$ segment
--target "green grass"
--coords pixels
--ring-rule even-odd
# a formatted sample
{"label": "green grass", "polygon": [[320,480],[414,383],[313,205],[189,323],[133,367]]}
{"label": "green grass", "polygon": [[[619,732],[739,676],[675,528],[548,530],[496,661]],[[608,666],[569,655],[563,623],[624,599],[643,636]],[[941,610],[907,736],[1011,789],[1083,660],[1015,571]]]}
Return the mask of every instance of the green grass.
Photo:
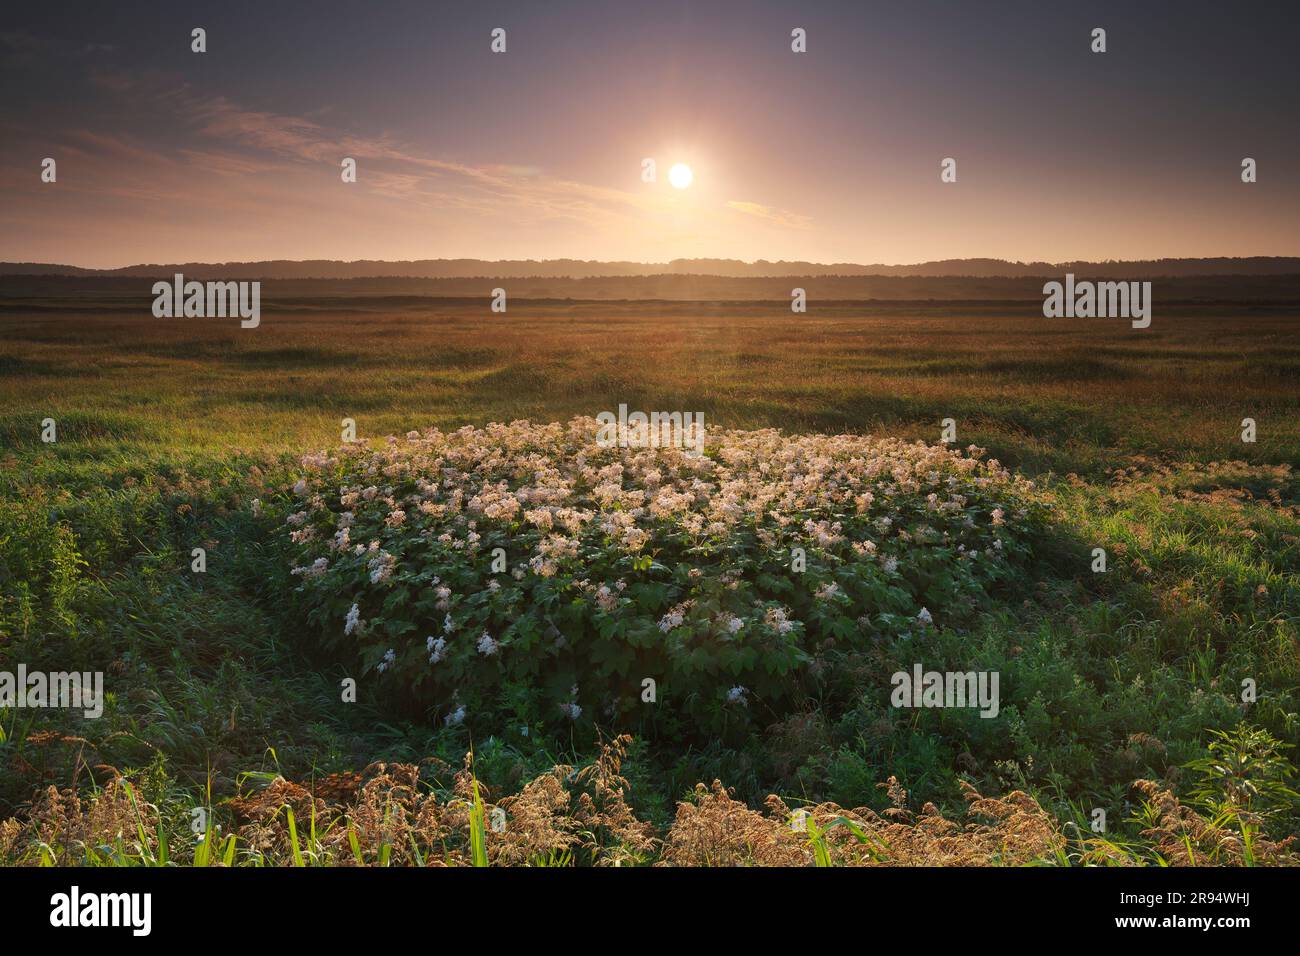
{"label": "green grass", "polygon": [[[775,426],[790,430],[881,430],[936,441],[941,417],[957,419],[959,442],[982,444],[1018,468],[1097,476],[1126,456],[1145,452],[1193,462],[1238,457],[1258,464],[1300,461],[1300,357],[1291,316],[1241,314],[1189,306],[1140,332],[1118,323],[1058,320],[985,306],[912,306],[900,312],[837,302],[798,318],[777,306],[758,303],[516,303],[505,316],[472,305],[428,302],[396,313],[335,308],[268,314],[256,331],[208,320],[161,321],[133,314],[80,312],[0,313],[0,445],[23,456],[24,467],[65,467],[116,460],[224,458],[232,449],[268,453],[336,443],[341,417],[355,418],[360,436],[378,437],[432,424],[445,426],[524,417],[550,421],[618,407],[688,408],[731,427]],[[56,448],[40,446],[39,421],[56,417],[63,440]],[[1258,443],[1242,444],[1239,421],[1248,416],[1260,423]]]}
{"label": "green grass", "polygon": [[[703,746],[680,752],[638,751],[626,769],[639,811],[659,821],[695,782],[720,777],[755,804],[768,792],[883,808],[877,783],[894,773],[918,798],[956,805],[959,773],[989,790],[1024,786],[1060,810],[1104,806],[1120,822],[1139,808],[1127,784],[1141,775],[1177,781],[1179,766],[1204,756],[1211,733],[1247,720],[1286,742],[1300,741],[1300,485],[1290,468],[1300,462],[1300,357],[1294,317],[1191,306],[1160,315],[1146,332],[1103,321],[1053,321],[989,306],[825,306],[804,317],[764,303],[513,303],[505,317],[473,304],[427,300],[398,311],[371,311],[345,303],[278,313],[271,302],[257,331],[205,319],[168,321],[85,308],[0,312],[0,664],[105,670],[111,698],[101,721],[50,711],[0,710],[0,819],[21,808],[39,786],[105,779],[97,765],[157,773],[177,806],[227,797],[251,768],[295,777],[437,754],[456,763],[471,743],[464,732],[398,714],[377,694],[338,705],[346,663],[315,652],[282,595],[293,586],[273,529],[250,514],[251,498],[270,498],[292,473],[291,454],[337,445],[343,417],[370,439],[418,428],[526,418],[551,421],[618,408],[698,410],[722,426],[887,433],[937,442],[942,418],[956,419],[958,437],[1036,479],[1053,501],[1059,536],[1033,579],[968,633],[937,632],[922,649],[927,667],[971,662],[1002,672],[1003,721],[944,711],[893,712],[869,694],[847,715],[805,715],[739,749]],[[477,773],[493,788],[523,781],[562,757],[589,753],[591,740],[530,740],[503,728],[475,744]],[[208,573],[189,573],[190,548],[208,547]],[[1090,573],[1091,547],[1107,549],[1110,571]],[[59,442],[40,442],[41,419],[57,419]],[[1241,419],[1258,422],[1258,442],[1241,442]],[[1245,679],[1259,688],[1256,704],[1239,699]],[[47,729],[73,739],[33,743]],[[1294,812],[1271,825],[1297,829]]]}

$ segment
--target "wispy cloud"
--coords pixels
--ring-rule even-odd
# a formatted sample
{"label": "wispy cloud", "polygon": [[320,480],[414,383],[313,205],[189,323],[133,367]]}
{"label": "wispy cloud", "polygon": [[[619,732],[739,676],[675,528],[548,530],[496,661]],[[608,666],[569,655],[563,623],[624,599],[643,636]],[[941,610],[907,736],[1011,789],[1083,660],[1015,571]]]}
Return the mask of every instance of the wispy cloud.
{"label": "wispy cloud", "polygon": [[754,202],[732,200],[727,202],[728,208],[745,215],[754,217],[783,227],[795,229],[812,229],[812,221],[810,217]]}
{"label": "wispy cloud", "polygon": [[[613,257],[690,255],[739,233],[754,233],[747,220],[760,220],[772,229],[809,230],[811,219],[773,206],[631,183],[625,188],[561,175],[539,162],[519,143],[489,162],[465,162],[398,133],[362,131],[330,121],[335,112],[327,106],[305,112],[276,111],[229,95],[200,92],[185,76],[150,68],[127,69],[100,62],[85,64],[86,78],[104,100],[102,124],[88,117],[79,128],[57,132],[49,149],[60,157],[60,188],[42,191],[30,170],[15,170],[0,149],[0,178],[20,186],[10,217],[16,222],[42,220],[62,198],[78,197],[83,207],[73,218],[85,226],[93,215],[101,232],[118,233],[129,226],[139,248],[174,247],[179,236],[186,247],[231,249],[234,255],[250,255],[261,244],[287,243],[298,250],[348,249],[363,240],[375,247],[463,254],[466,249],[494,248],[588,250]],[[109,124],[109,116],[147,115],[168,130],[167,136],[152,136],[141,128]],[[341,161],[347,156],[357,161],[357,184],[340,185]]]}
{"label": "wispy cloud", "polygon": [[537,165],[514,161],[475,165],[444,159],[393,136],[350,134],[307,117],[248,108],[225,96],[197,96],[186,83],[156,74],[96,70],[91,80],[103,90],[137,103],[143,98],[172,111],[179,121],[189,123],[195,138],[220,142],[220,148],[188,147],[176,151],[177,160],[227,175],[304,165],[338,165],[345,156],[356,159],[360,172],[358,186],[376,195],[415,206],[473,211],[481,215],[508,217],[513,222],[565,219],[596,228],[626,227],[650,214],[671,214],[673,198],[612,188],[556,177]]}

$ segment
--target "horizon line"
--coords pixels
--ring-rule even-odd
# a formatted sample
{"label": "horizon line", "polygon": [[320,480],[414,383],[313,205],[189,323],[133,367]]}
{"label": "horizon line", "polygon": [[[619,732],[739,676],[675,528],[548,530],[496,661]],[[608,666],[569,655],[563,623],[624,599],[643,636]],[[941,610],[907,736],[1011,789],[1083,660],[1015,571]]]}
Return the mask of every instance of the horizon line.
{"label": "horizon line", "polygon": [[274,263],[301,265],[316,263],[351,265],[375,263],[389,265],[471,262],[487,264],[546,263],[577,263],[589,265],[657,267],[681,263],[714,262],[753,266],[795,264],[831,269],[837,267],[902,269],[953,263],[995,263],[1021,267],[1044,265],[1058,267],[1080,264],[1117,265],[1150,263],[1214,261],[1241,262],[1264,260],[1300,260],[1300,254],[1270,254],[1248,255],[1155,256],[1139,258],[1079,258],[1058,260],[1040,259],[1012,259],[995,256],[952,257],[893,263],[841,260],[830,262],[801,259],[749,259],[715,256],[679,257],[663,261],[561,257],[489,259],[475,256],[445,256],[410,259],[361,258],[349,259],[316,257],[300,259],[282,258],[207,260],[175,260],[160,262],[134,262],[118,266],[85,266],[67,262],[20,260],[0,260],[0,267],[31,266],[75,269],[91,272],[112,272],[134,269],[197,265],[202,266],[246,266]]}

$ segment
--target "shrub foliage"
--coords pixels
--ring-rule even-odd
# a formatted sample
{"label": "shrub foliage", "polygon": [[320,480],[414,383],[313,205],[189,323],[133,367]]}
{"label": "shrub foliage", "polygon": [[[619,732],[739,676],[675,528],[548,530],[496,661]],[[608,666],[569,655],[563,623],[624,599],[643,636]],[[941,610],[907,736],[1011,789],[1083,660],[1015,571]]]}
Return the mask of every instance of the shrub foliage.
{"label": "shrub foliage", "polygon": [[782,435],[776,431],[710,431],[701,453],[672,446],[645,448],[600,445],[594,418],[545,425],[517,422],[445,432],[431,429],[373,445],[363,440],[305,458],[285,515],[299,584],[295,596],[329,647],[352,653],[397,696],[450,724],[510,718],[525,726],[596,720],[666,733],[740,734],[808,700],[832,693],[839,658],[885,640],[905,640],[936,624],[965,622],[1029,560],[1042,515],[1029,482],[1011,475],[973,446],[964,453],[926,444],[852,435]]}

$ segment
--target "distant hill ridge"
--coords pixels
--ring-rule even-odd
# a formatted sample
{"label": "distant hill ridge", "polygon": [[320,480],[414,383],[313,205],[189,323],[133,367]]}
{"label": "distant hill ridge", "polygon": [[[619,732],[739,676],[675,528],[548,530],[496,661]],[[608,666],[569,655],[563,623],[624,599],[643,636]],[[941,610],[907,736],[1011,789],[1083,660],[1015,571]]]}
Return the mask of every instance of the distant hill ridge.
{"label": "distant hill ridge", "polygon": [[571,259],[531,260],[431,259],[404,261],[364,260],[270,260],[250,262],[142,264],[114,269],[91,269],[61,264],[0,262],[0,275],[135,277],[169,276],[178,272],[193,278],[251,279],[468,278],[583,278],[688,275],[740,278],[765,278],[787,276],[1014,278],[1074,274],[1126,278],[1292,275],[1300,274],[1300,257],[1246,257],[1174,258],[1123,261],[1023,262],[984,258],[941,260],[899,265],[757,260],[753,263],[730,259],[676,259],[666,263],[610,262]]}

